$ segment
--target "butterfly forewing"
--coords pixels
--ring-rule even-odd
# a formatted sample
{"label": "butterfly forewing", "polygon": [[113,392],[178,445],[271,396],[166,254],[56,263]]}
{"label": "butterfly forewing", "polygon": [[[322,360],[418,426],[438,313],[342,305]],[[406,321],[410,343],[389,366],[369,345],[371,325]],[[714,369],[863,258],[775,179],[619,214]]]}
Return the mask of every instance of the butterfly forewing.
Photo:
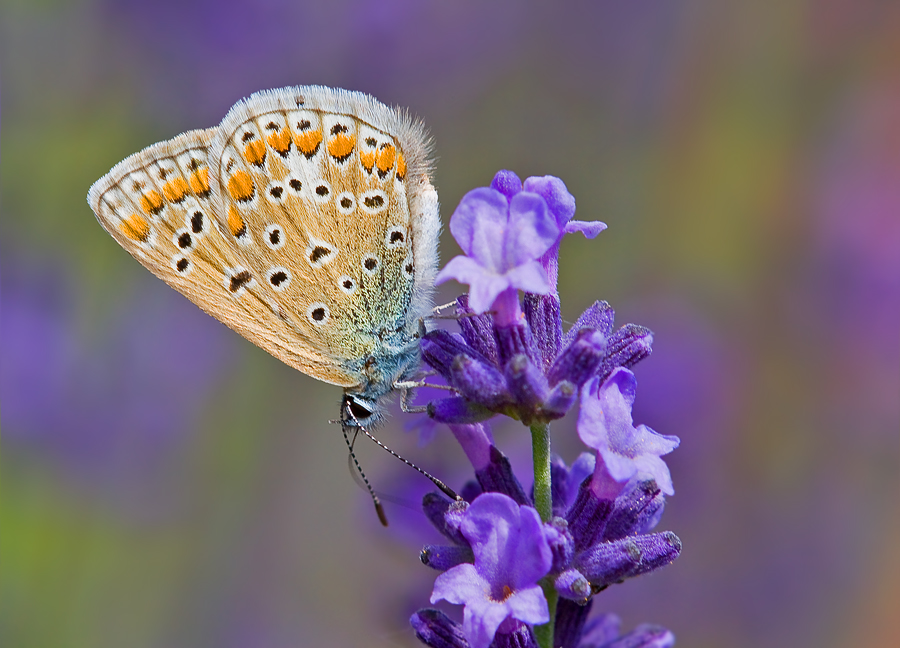
{"label": "butterfly forewing", "polygon": [[351,384],[340,371],[329,372],[329,360],[301,345],[285,345],[281,341],[298,336],[266,303],[252,296],[255,279],[249,272],[247,260],[234,251],[213,217],[216,186],[210,182],[208,159],[209,142],[216,129],[193,131],[154,145],[124,160],[91,188],[89,201],[101,225],[133,256],[152,272],[211,315],[289,364],[312,374],[317,366],[321,377],[345,386]]}
{"label": "butterfly forewing", "polygon": [[257,95],[235,107],[223,123],[213,163],[221,191],[220,225],[233,239],[234,249],[244,253],[259,284],[253,288],[265,300],[271,300],[286,320],[362,384],[365,361],[381,349],[410,343],[408,318],[415,282],[410,204],[406,189],[407,166],[398,138],[368,123],[357,106],[347,106],[344,112],[318,109],[267,93]]}

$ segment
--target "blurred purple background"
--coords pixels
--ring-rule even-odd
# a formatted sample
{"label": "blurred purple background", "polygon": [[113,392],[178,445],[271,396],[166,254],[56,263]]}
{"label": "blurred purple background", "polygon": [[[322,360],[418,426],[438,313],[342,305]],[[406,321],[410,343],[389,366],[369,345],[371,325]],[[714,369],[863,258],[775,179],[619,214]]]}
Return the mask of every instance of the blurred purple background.
{"label": "blurred purple background", "polygon": [[[415,646],[406,620],[428,597],[434,574],[418,562],[418,544],[430,538],[414,507],[428,484],[362,443],[362,460],[378,488],[399,502],[387,504],[393,527],[383,531],[350,474],[335,418],[341,391],[301,375],[239,338],[141,268],[100,229],[84,199],[89,185],[122,158],[156,141],[218,122],[237,99],[263,88],[316,83],[364,91],[423,118],[434,137],[444,223],[465,191],[488,183],[496,170],[562,177],[578,202],[577,218],[604,220],[610,228],[593,242],[570,236],[562,248],[560,276],[564,315],[570,322],[595,298],[611,301],[619,323],[634,321],[655,330],[655,354],[637,367],[636,421],[683,440],[669,460],[676,489],[660,525],[682,537],[685,552],[675,565],[601,593],[594,608],[621,614],[627,628],[648,621],[672,628],[681,647],[900,646],[900,92],[900,5],[872,0],[764,3],[698,1],[436,2],[414,0],[246,3],[208,0],[7,2],[0,9],[0,301],[0,394],[3,419],[0,643],[6,646],[157,647]],[[457,486],[467,475],[464,457],[444,432],[422,449],[398,413],[378,436]],[[528,475],[524,427],[496,425],[497,439]],[[580,451],[571,420],[554,426],[554,448],[570,462]],[[442,258],[458,252],[445,235]]]}

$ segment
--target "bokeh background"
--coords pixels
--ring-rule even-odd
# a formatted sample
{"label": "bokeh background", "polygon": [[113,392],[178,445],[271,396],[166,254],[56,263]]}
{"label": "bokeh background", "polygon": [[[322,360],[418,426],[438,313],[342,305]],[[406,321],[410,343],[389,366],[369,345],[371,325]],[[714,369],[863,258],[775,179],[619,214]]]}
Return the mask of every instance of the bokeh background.
{"label": "bokeh background", "polygon": [[[146,272],[101,230],[84,200],[89,185],[125,156],[182,131],[216,124],[236,100],[262,88],[317,83],[365,91],[422,117],[434,137],[444,222],[466,190],[487,184],[497,169],[562,177],[578,202],[577,218],[604,220],[610,228],[594,241],[569,237],[562,249],[560,290],[569,322],[596,298],[611,301],[621,322],[640,322],[656,332],[654,355],[639,366],[635,420],[683,440],[670,460],[676,491],[660,524],[683,538],[683,557],[662,571],[613,587],[596,599],[595,609],[618,612],[627,628],[651,621],[672,628],[681,647],[900,646],[900,98],[900,4],[873,0],[751,2],[711,0],[543,2],[215,0],[5,0],[0,6],[0,259],[0,391],[3,427],[0,644],[12,647],[158,647],[414,646],[408,615],[426,604],[434,574],[417,562],[418,547],[432,536],[415,508],[427,485],[394,460],[361,444],[362,461],[388,503],[391,529],[380,528],[365,494],[353,480],[334,419],[341,391],[298,374],[240,338]],[[465,460],[444,430],[425,448],[398,413],[379,436],[457,486],[467,476]],[[524,429],[496,425],[498,443],[528,472]],[[554,427],[554,447],[570,462],[580,452],[571,420]],[[442,258],[458,253],[454,241],[444,236]]]}

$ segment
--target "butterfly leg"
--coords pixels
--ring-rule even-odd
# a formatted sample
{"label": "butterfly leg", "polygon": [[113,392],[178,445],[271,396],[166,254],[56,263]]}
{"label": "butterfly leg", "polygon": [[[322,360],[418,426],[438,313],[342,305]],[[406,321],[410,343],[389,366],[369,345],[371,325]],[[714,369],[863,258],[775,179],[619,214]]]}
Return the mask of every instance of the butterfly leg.
{"label": "butterfly leg", "polygon": [[[427,406],[413,406],[410,402],[414,395],[414,390],[421,387],[427,387],[455,392],[457,390],[451,386],[426,382],[424,378],[420,380],[408,381],[398,381],[393,384],[393,388],[401,391],[401,401],[400,399],[401,410],[406,413],[422,413],[427,411]],[[426,375],[434,375],[433,372]]]}
{"label": "butterfly leg", "polygon": [[452,313],[444,315],[440,312],[452,307],[456,307],[458,302],[455,301],[434,307],[428,317],[430,319],[443,319],[456,320],[458,317],[456,313]]}

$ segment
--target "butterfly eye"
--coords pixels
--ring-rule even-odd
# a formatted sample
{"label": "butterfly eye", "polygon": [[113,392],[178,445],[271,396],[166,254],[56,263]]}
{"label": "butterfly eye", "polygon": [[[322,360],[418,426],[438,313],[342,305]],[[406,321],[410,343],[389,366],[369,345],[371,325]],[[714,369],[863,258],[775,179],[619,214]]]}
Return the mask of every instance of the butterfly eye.
{"label": "butterfly eye", "polygon": [[343,406],[347,415],[345,418],[346,422],[362,423],[368,420],[373,414],[373,410],[369,404],[353,396],[345,396]]}

